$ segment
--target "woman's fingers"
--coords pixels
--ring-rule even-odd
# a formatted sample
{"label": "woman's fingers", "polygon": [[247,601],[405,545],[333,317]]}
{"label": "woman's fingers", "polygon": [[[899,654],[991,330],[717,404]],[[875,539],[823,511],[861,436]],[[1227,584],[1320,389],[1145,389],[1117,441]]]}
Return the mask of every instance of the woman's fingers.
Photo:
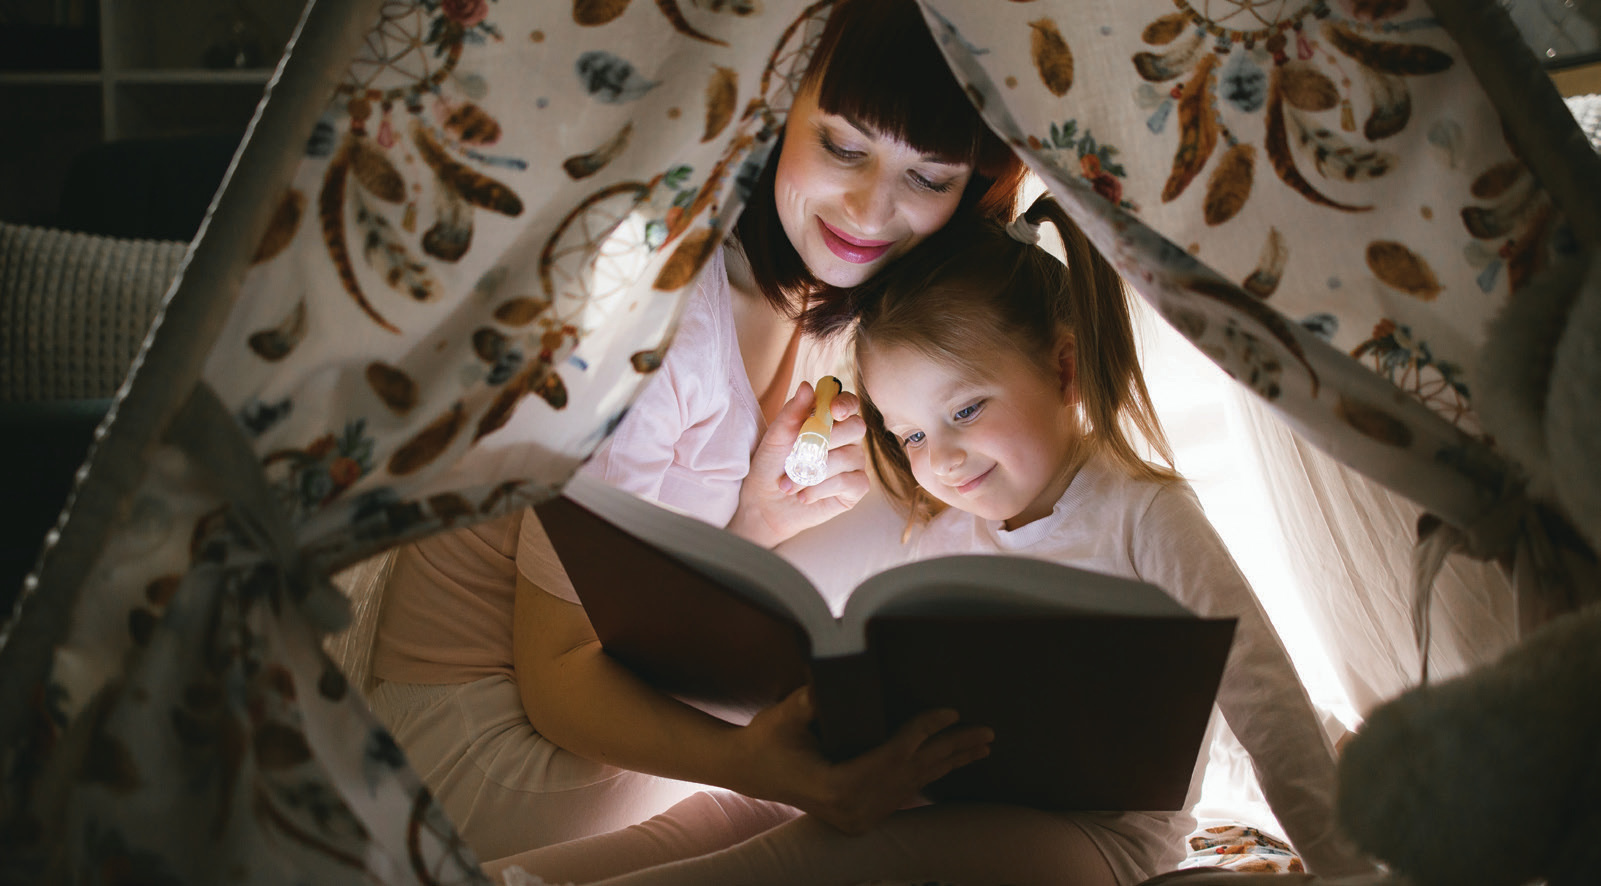
{"label": "woman's fingers", "polygon": [[891,738],[887,744],[909,755],[915,753],[937,734],[959,722],[959,714],[954,710],[946,708],[939,708],[923,712],[905,723]]}
{"label": "woman's fingers", "polygon": [[843,418],[835,418],[830,434],[830,449],[836,449],[859,444],[866,438],[866,427],[865,420],[859,415],[854,414]]}
{"label": "woman's fingers", "polygon": [[810,414],[815,398],[810,384],[803,382],[797,392],[780,410],[769,425],[752,457],[752,473],[756,471],[758,464],[774,473],[782,472],[784,459],[788,456],[802,425]]}
{"label": "woman's fingers", "polygon": [[860,401],[857,395],[851,392],[841,391],[831,402],[830,413],[835,422],[838,422],[859,414],[860,410]]}
{"label": "woman's fingers", "polygon": [[990,753],[993,733],[985,727],[970,727],[958,730],[954,730],[947,741],[926,745],[918,754],[918,789],[923,788],[954,770],[987,757]]}
{"label": "woman's fingers", "polygon": [[907,723],[891,740],[889,745],[910,762],[915,781],[914,789],[920,789],[957,768],[987,756],[994,737],[993,730],[982,726],[955,727],[959,719],[957,712],[947,709],[936,709],[922,714]]}
{"label": "woman's fingers", "polygon": [[870,480],[865,469],[866,463],[865,454],[860,446],[831,451],[828,456],[827,475],[821,482],[808,487],[798,488],[796,495],[807,504],[819,503],[834,497],[848,507],[860,501],[870,489]]}

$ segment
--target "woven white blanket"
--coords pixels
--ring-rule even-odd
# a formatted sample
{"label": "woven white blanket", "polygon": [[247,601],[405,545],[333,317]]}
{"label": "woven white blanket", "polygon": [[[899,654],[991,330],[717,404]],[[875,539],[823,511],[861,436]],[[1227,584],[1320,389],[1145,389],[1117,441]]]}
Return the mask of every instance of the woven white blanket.
{"label": "woven white blanket", "polygon": [[188,246],[184,242],[127,240],[57,230],[0,223],[0,401],[33,401],[111,397],[122,382]]}

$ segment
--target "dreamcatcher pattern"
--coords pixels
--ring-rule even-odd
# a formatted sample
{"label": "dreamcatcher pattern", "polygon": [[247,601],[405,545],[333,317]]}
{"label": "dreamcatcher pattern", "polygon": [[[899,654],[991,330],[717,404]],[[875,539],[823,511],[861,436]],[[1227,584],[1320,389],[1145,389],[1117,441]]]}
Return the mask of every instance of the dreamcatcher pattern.
{"label": "dreamcatcher pattern", "polygon": [[[1471,515],[1506,479],[1480,434],[1464,367],[1506,286],[1515,251],[1524,281],[1564,251],[1565,226],[1503,138],[1483,139],[1488,109],[1468,83],[1456,48],[1421,3],[1351,0],[1153,0],[1101,10],[1102,23],[1080,19],[1071,26],[1024,4],[976,12],[958,3],[930,3],[930,21],[955,70],[992,126],[1042,175],[1090,237],[1174,327],[1234,378],[1271,402],[1295,427],[1366,473],[1443,513]],[[1086,54],[1127,59],[1120,72],[1094,71],[1075,63]],[[1133,97],[1137,114],[1106,109],[1117,96]],[[1463,259],[1478,250],[1478,269]]]}
{"label": "dreamcatcher pattern", "polygon": [[[40,694],[35,743],[13,758],[7,777],[20,786],[69,734],[106,755],[61,807],[83,811],[72,823],[88,840],[83,870],[136,869],[147,880],[181,881],[210,862],[186,848],[194,834],[211,833],[260,878],[295,869],[316,879],[440,883],[483,882],[476,862],[388,736],[322,652],[316,638],[340,625],[338,598],[315,575],[416,535],[507,511],[550,494],[615,422],[631,388],[661,364],[677,302],[717,246],[778,131],[830,4],[767,12],[754,2],[656,3],[680,43],[661,43],[660,57],[617,56],[616,22],[584,23],[573,10],[479,0],[386,0],[308,142],[299,170],[274,207],[226,326],[213,347],[204,375],[245,454],[264,468],[265,491],[245,507],[204,486],[210,458],[164,445],[137,500],[146,515],[111,541],[109,571],[96,572],[96,606],[80,611]],[[531,403],[542,447],[566,433],[570,448],[529,472],[463,469],[489,440],[526,433]],[[526,118],[547,97],[518,94],[520,83],[561,81],[553,99],[591,142],[578,151]],[[674,52],[690,46],[717,48],[695,75],[673,68]],[[645,123],[639,107],[670,108],[666,123]]]}
{"label": "dreamcatcher pattern", "polygon": [[[146,471],[76,603],[35,653],[49,664],[8,727],[26,738],[6,751],[5,786],[8,864],[23,877],[50,872],[42,856],[67,857],[84,880],[109,875],[144,882],[210,882],[221,870],[262,881],[481,883],[475,861],[393,744],[318,646],[340,616],[320,578],[330,568],[414,535],[521,506],[554,489],[615,422],[632,387],[660,365],[677,301],[719,241],[777,133],[827,5],[768,0],[587,0],[544,5],[475,0],[386,0],[278,202],[202,375],[219,411],[176,418],[142,457]],[[1350,464],[1454,520],[1503,489],[1502,463],[1471,437],[1471,395],[1457,373],[1481,319],[1573,246],[1564,221],[1499,133],[1455,46],[1416,0],[1133,0],[1084,10],[1064,0],[993,4],[924,0],[931,27],[982,113],[1043,176],[1091,238],[1184,335]],[[527,470],[467,472],[499,440],[521,441],[533,415],[543,461]],[[218,483],[207,447],[236,445],[248,466],[263,465],[265,492]]]}

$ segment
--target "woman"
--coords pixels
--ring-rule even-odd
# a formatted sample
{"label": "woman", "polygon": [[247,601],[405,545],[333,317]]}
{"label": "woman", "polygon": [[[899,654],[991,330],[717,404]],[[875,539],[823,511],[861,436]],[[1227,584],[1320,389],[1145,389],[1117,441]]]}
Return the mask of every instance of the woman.
{"label": "woman", "polygon": [[[692,512],[761,544],[772,545],[852,507],[869,490],[855,397],[838,396],[828,478],[798,490],[783,477],[782,461],[813,401],[807,379],[838,372],[836,352],[803,335],[796,319],[804,309],[826,310],[824,286],[851,287],[866,280],[962,212],[1011,218],[1022,165],[985,127],[952,77],[911,0],[844,0],[832,15],[789,117],[776,162],[770,162],[729,242],[709,263],[683,315],[672,349],[611,440],[586,468],[621,488]],[[648,818],[704,783],[794,806],[844,830],[863,830],[899,806],[927,782],[984,753],[989,734],[981,728],[944,732],[955,712],[929,712],[875,751],[837,766],[824,761],[809,738],[804,695],[797,695],[736,727],[652,691],[604,655],[535,518],[524,514],[440,536],[401,550],[388,587],[375,652],[373,705],[472,847],[486,859],[613,829]]]}

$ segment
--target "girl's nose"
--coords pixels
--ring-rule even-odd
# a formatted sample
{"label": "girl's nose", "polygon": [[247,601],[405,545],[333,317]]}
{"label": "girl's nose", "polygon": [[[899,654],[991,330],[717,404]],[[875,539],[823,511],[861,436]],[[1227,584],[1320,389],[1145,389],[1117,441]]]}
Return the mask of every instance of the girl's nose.
{"label": "girl's nose", "polygon": [[965,461],[965,451],[959,446],[948,440],[934,441],[930,452],[931,466],[938,477],[944,477],[949,476],[960,469]]}

